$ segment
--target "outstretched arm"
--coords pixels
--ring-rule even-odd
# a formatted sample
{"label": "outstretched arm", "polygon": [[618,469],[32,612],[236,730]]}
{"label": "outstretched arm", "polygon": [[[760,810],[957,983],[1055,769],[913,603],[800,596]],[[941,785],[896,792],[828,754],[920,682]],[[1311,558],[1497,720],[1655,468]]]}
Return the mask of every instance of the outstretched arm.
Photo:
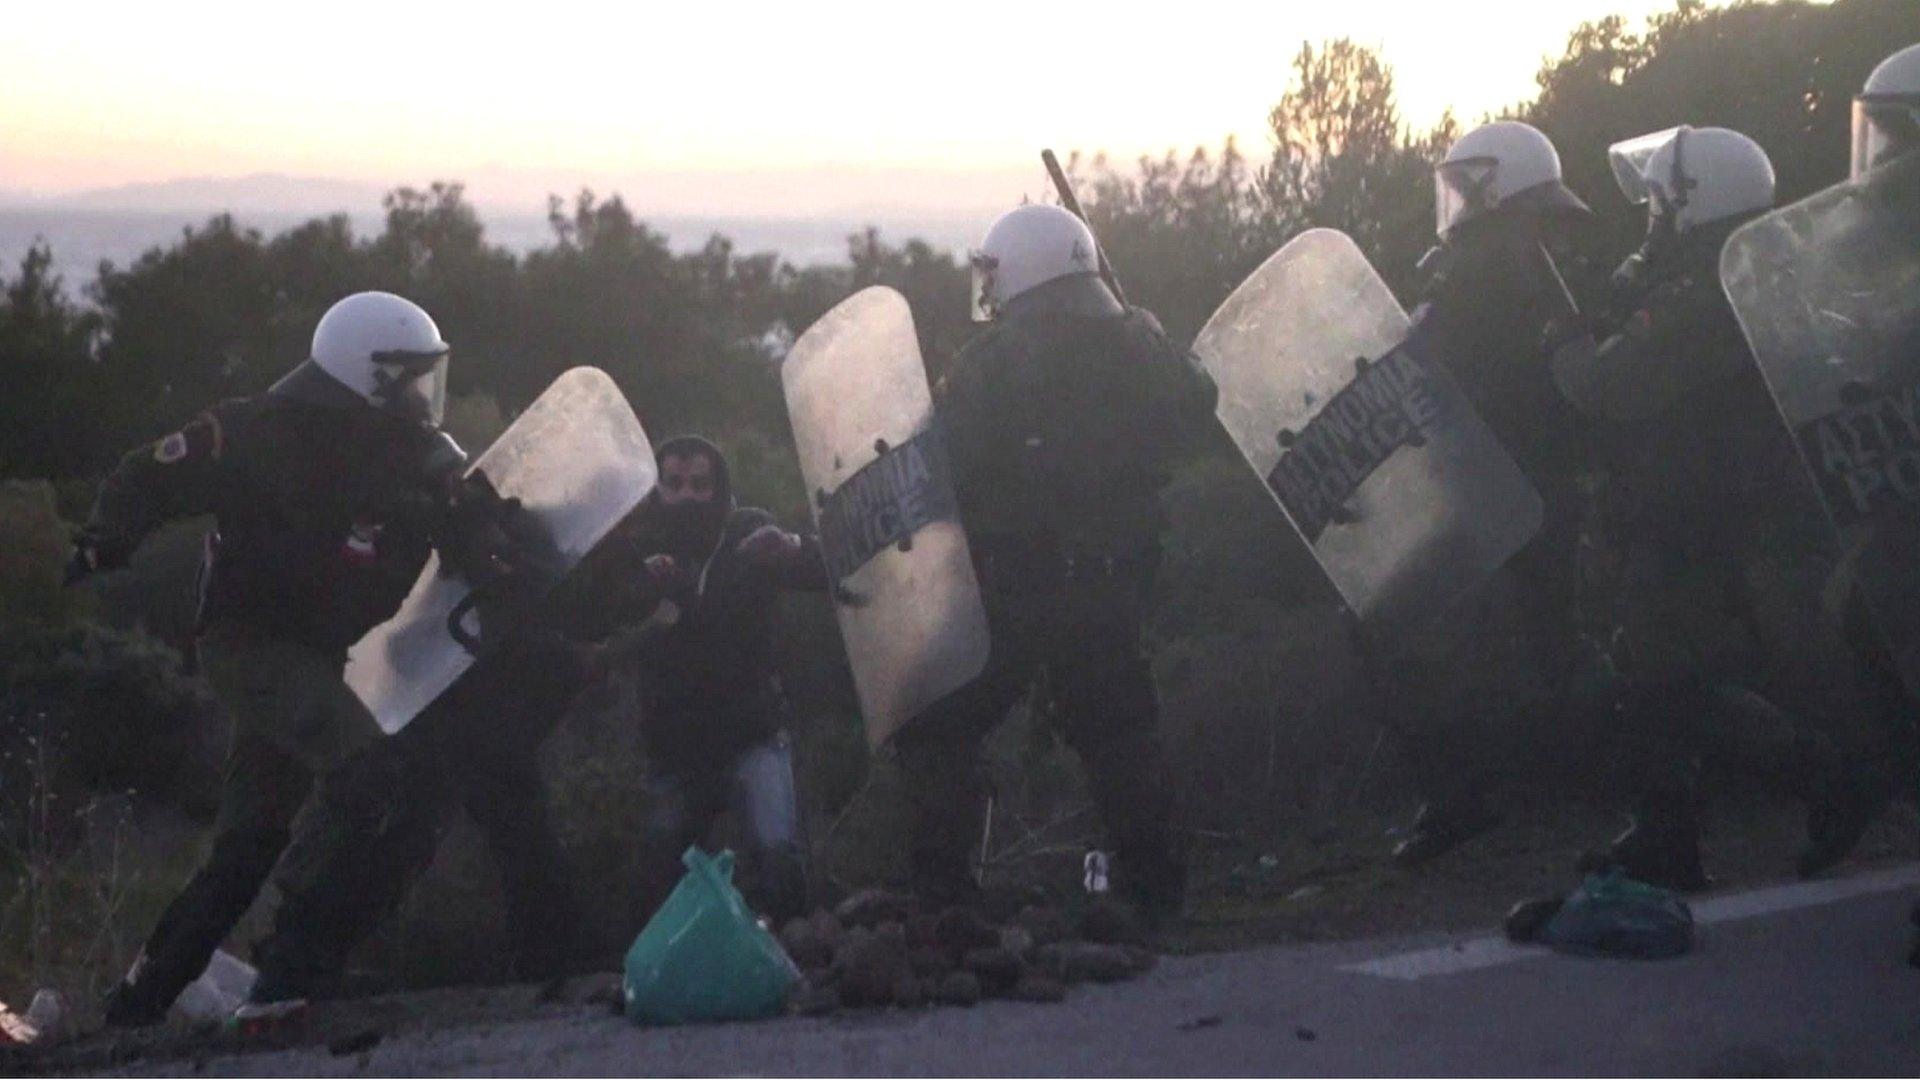
{"label": "outstretched arm", "polygon": [[215,508],[222,457],[226,449],[227,425],[235,419],[234,406],[215,406],[175,432],[127,453],[102,483],[87,523],[76,538],[77,551],[67,573],[70,582],[91,572],[123,566],[146,537],[168,520],[210,512]]}
{"label": "outstretched arm", "polygon": [[744,560],[764,570],[778,587],[799,591],[825,592],[828,586],[824,564],[816,537],[787,531],[776,523],[770,522],[756,529],[740,541],[737,551]]}

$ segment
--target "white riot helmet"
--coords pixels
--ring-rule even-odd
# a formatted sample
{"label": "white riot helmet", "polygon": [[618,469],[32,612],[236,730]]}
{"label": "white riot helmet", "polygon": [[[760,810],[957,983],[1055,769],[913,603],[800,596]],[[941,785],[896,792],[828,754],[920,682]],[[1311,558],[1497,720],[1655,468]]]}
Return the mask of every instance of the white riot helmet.
{"label": "white riot helmet", "polygon": [[1616,180],[1631,203],[1648,203],[1651,219],[1678,235],[1698,227],[1771,208],[1775,197],[1775,173],[1769,158],[1757,142],[1738,132],[1721,127],[1693,128],[1684,125],[1613,144],[1607,153]]}
{"label": "white riot helmet", "polygon": [[1560,159],[1550,140],[1538,129],[1519,121],[1498,121],[1478,127],[1455,142],[1435,172],[1437,233],[1443,241],[1460,225],[1500,209],[1528,210],[1547,213],[1587,213],[1589,208],[1563,184]]}
{"label": "white riot helmet", "polygon": [[1868,77],[1862,92],[1855,97],[1852,121],[1853,138],[1850,176],[1856,180],[1886,159],[1920,148],[1920,43],[1896,52],[1881,62]]}
{"label": "white riot helmet", "polygon": [[973,272],[973,320],[990,321],[999,316],[1011,300],[1047,282],[1075,275],[1097,275],[1099,264],[1096,242],[1088,226],[1068,210],[1053,205],[1029,204],[1005,213],[990,227],[977,250],[970,255]]}
{"label": "white riot helmet", "polygon": [[312,342],[311,362],[374,407],[435,428],[444,418],[449,346],[441,337],[433,319],[419,306],[396,295],[375,290],[353,294],[334,304],[319,320]]}

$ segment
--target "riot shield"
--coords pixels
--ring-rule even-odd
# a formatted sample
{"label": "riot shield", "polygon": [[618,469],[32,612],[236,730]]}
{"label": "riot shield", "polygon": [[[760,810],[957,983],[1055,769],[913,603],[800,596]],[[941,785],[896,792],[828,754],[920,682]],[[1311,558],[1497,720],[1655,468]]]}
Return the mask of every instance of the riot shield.
{"label": "riot shield", "polygon": [[913,715],[981,673],[987,659],[988,629],[951,482],[908,304],[899,293],[884,287],[869,287],[835,307],[801,336],[783,363],[782,378],[795,440],[866,725],[869,744],[877,748]]}
{"label": "riot shield", "polygon": [[1751,222],[1732,236],[1721,254],[1721,280],[1785,424],[1789,427],[1847,553],[1856,561],[1859,588],[1910,691],[1920,692],[1920,154],[1898,160]]}
{"label": "riot shield", "polygon": [[1220,388],[1218,416],[1357,618],[1387,633],[1437,611],[1484,580],[1539,529],[1544,515],[1539,496],[1417,333],[1387,287],[1350,239],[1335,230],[1314,229],[1287,243],[1233,293],[1203,328],[1193,348]]}
{"label": "riot shield", "polygon": [[[653,488],[657,469],[649,440],[621,392],[603,371],[582,366],[562,374],[473,464],[470,471],[484,474],[503,497],[517,498],[544,534],[545,572],[555,581],[573,568]],[[457,680],[474,661],[473,641],[481,631],[466,579],[443,571],[435,554],[394,616],[367,633],[350,651],[345,679],[387,733],[396,733]]]}

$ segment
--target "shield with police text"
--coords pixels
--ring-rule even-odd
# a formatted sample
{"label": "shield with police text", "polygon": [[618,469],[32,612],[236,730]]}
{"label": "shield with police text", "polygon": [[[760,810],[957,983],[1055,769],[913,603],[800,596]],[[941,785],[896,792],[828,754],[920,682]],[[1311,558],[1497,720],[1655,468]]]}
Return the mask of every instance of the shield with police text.
{"label": "shield with police text", "polygon": [[832,309],[800,337],[783,363],[782,378],[795,441],[871,746],[878,747],[918,712],[977,676],[986,663],[989,633],[908,304],[900,294],[886,287],[869,287]]}
{"label": "shield with police text", "polygon": [[[532,531],[543,584],[550,585],[566,574],[648,494],[656,479],[656,462],[646,433],[616,384],[601,370],[581,366],[563,374],[476,460],[468,474],[483,473],[501,497],[520,500],[522,532]],[[394,616],[369,632],[350,649],[345,679],[389,735],[400,730],[457,680],[475,660],[474,642],[481,636],[481,613],[468,580],[443,568],[436,553]]]}
{"label": "shield with police text", "polygon": [[1355,615],[1375,630],[1386,632],[1419,621],[1475,587],[1531,538],[1543,521],[1543,507],[1537,492],[1479,416],[1352,240],[1336,230],[1317,229],[1301,234],[1272,256],[1233,293],[1203,328],[1193,348],[1220,388],[1218,416]]}
{"label": "shield with police text", "polygon": [[1857,574],[1857,584],[1910,691],[1920,692],[1920,155],[1909,155],[1758,219],[1735,232],[1721,254],[1721,279],[1783,420],[1791,431]]}

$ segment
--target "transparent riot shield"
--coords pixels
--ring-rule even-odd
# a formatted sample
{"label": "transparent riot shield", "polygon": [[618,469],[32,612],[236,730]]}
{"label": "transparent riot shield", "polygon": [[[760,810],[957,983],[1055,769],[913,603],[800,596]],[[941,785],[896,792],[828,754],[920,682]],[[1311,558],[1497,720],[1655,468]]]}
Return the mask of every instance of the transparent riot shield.
{"label": "transparent riot shield", "polygon": [[1732,236],[1721,255],[1721,280],[1767,383],[1857,571],[1857,584],[1910,691],[1920,692],[1920,154],[1869,171],[1860,182],[1841,184],[1747,224]]}
{"label": "transparent riot shield", "polygon": [[801,336],[784,362],[782,376],[790,418],[865,722],[870,745],[878,747],[915,714],[981,673],[987,657],[987,626],[964,530],[960,521],[909,307],[900,293],[873,286],[842,302]]}
{"label": "transparent riot shield", "polygon": [[[501,495],[518,499],[545,533],[548,570],[556,578],[571,570],[652,489],[657,468],[648,438],[621,392],[603,371],[582,366],[562,374],[470,467],[486,476]],[[345,679],[389,734],[397,732],[458,679],[474,661],[471,641],[480,633],[478,614],[470,609],[468,583],[456,574],[443,573],[436,554],[394,616],[371,631],[350,649]]]}
{"label": "transparent riot shield", "polygon": [[1318,228],[1301,234],[1275,254],[1231,295],[1202,330],[1193,347],[1220,388],[1219,419],[1281,506],[1356,617],[1386,632],[1435,612],[1480,583],[1539,530],[1544,515],[1540,497],[1420,338],[1386,286],[1348,236]]}

